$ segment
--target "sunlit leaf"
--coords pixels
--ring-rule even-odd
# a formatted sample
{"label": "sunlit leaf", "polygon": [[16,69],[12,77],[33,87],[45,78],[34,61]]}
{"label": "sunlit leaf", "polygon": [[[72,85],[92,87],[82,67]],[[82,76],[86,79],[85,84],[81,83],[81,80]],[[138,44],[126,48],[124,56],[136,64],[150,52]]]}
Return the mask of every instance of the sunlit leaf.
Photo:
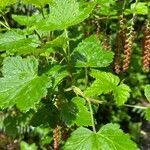
{"label": "sunlit leaf", "polygon": [[50,81],[49,80],[45,75],[39,76],[37,75],[38,67],[38,61],[33,57],[29,57],[25,59],[20,58],[22,57],[16,56],[18,57],[11,57],[7,58],[4,60],[3,73],[4,77],[0,78],[0,86],[1,84],[0,93],[0,107],[4,109],[16,105],[20,110],[25,112],[32,108],[32,109],[36,107],[34,106],[39,103],[42,97],[46,96],[47,89],[50,85]]}
{"label": "sunlit leaf", "polygon": [[115,124],[108,124],[104,126],[96,133],[93,132],[88,129],[81,127],[74,131],[71,136],[67,141],[64,147],[64,150],[85,150],[124,150],[128,149],[133,150],[138,150],[137,146],[136,145],[133,141],[131,141],[128,135],[124,133],[123,132],[120,128],[119,130],[119,126]]}
{"label": "sunlit leaf", "polygon": [[73,57],[73,61],[76,62],[76,67],[105,67],[109,65],[112,62],[113,58],[113,53],[104,49],[99,41],[95,35],[93,35],[84,40],[80,43],[78,45],[75,49],[74,52]]}

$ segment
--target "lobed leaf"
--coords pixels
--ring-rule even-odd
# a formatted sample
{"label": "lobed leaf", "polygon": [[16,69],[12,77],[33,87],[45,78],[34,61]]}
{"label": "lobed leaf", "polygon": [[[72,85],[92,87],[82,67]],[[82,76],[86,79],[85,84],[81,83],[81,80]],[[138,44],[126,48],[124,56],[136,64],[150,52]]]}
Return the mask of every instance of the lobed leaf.
{"label": "lobed leaf", "polygon": [[48,78],[44,75],[40,76],[37,75],[38,62],[37,61],[34,57],[29,57],[25,59],[23,59],[19,56],[15,57],[10,57],[5,59],[4,61],[3,72],[4,77],[0,78],[0,83],[1,87],[0,92],[0,108],[4,109],[5,108],[11,107],[15,105],[22,111],[25,112],[32,108],[35,108],[35,105],[39,103],[41,99],[41,98],[45,96],[47,91],[46,89],[50,86],[50,82]]}
{"label": "lobed leaf", "polygon": [[136,145],[133,141],[131,141],[129,136],[122,131],[117,124],[113,124],[111,123],[104,126],[96,133],[93,132],[88,129],[81,127],[74,131],[69,139],[68,139],[66,143],[65,142],[64,150],[84,150],[82,149],[89,150],[125,150],[130,148],[130,150],[138,150],[137,146]]}
{"label": "lobed leaf", "polygon": [[92,70],[90,74],[93,78],[97,78],[96,79],[91,85],[91,86],[86,89],[84,93],[88,96],[91,97],[97,96],[102,94],[103,92],[104,94],[112,92],[114,96],[114,99],[118,106],[122,105],[126,102],[130,95],[130,89],[127,85],[120,83],[122,84],[119,84],[120,80],[119,78],[111,73],[107,72],[103,72],[98,70]]}
{"label": "lobed leaf", "polygon": [[127,100],[130,96],[129,92],[130,93],[131,92],[130,88],[126,85],[124,84],[120,84],[122,85],[117,86],[115,90],[113,92],[114,98],[117,104],[119,105],[123,105]]}
{"label": "lobed leaf", "polygon": [[38,28],[42,31],[48,32],[46,31],[62,30],[79,23],[86,19],[92,11],[96,4],[95,2],[88,2],[84,5],[80,5],[80,3],[75,0],[55,0],[55,2],[50,5],[50,7],[51,13],[45,17],[47,18],[45,19],[39,20],[38,25],[37,23],[37,28]]}
{"label": "lobed leaf", "polygon": [[96,35],[92,35],[84,40],[80,43],[78,45],[75,49],[73,55],[73,60],[76,64],[75,63],[76,67],[105,67],[109,65],[112,62],[113,58],[113,53],[104,49],[103,49],[101,44],[97,38]]}
{"label": "lobed leaf", "polygon": [[87,107],[85,105],[85,100],[82,98],[79,97],[75,97],[71,100],[72,101],[64,104],[63,105],[61,109],[61,116],[63,121],[69,126],[70,126],[74,124],[78,125],[79,126],[90,126],[92,125],[91,121],[90,112],[89,112]]}
{"label": "lobed leaf", "polygon": [[21,31],[20,30],[16,31],[14,30],[10,30],[12,31],[9,31],[5,33],[0,36],[0,51],[8,51],[10,53],[14,53],[16,52],[20,54],[24,54],[33,53],[35,51],[36,47],[40,46],[39,45],[39,41],[36,36],[32,36],[27,38],[25,34]]}
{"label": "lobed leaf", "polygon": [[75,124],[79,126],[91,126],[92,124],[89,110],[88,109],[85,105],[85,100],[84,99],[79,97],[76,97],[72,99],[72,102],[77,106],[77,110],[78,110],[76,114],[76,117]]}

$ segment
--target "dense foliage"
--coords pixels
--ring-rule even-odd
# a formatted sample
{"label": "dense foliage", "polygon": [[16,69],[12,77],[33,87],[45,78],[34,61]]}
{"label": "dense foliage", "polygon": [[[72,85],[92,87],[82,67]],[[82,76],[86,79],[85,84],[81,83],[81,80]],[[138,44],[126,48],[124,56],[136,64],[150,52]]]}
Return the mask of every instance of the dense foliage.
{"label": "dense foliage", "polygon": [[150,73],[150,2],[145,0],[59,0],[1,0],[0,5],[0,76],[0,144],[0,149],[19,149],[23,150],[52,149],[56,150],[60,149],[67,150],[136,150],[141,149],[139,137],[142,132],[140,128],[142,124],[145,120],[150,120]]}

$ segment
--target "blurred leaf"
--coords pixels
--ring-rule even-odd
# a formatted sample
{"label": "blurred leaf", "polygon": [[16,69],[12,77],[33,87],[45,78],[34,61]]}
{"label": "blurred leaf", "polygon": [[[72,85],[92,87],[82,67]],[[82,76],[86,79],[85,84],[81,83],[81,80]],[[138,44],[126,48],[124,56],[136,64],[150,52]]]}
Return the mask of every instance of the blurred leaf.
{"label": "blurred leaf", "polygon": [[1,87],[0,92],[0,108],[7,108],[16,105],[20,110],[25,112],[32,108],[35,108],[35,105],[39,103],[42,97],[46,96],[47,89],[50,85],[50,81],[49,80],[45,75],[39,76],[37,75],[38,67],[38,60],[37,60],[33,57],[29,57],[25,59],[23,59],[19,56],[15,57],[9,57],[4,60],[3,73],[4,77],[0,78],[0,83]]}
{"label": "blurred leaf", "polygon": [[17,0],[0,0],[0,9],[3,9],[7,6],[13,4],[17,2]]}
{"label": "blurred leaf", "polygon": [[97,2],[100,6],[99,14],[100,13],[102,15],[109,16],[116,15],[117,14],[117,10],[115,10],[113,6],[116,4],[116,0],[97,0]]}
{"label": "blurred leaf", "polygon": [[150,108],[148,107],[145,111],[145,117],[149,122],[150,120]]}
{"label": "blurred leaf", "polygon": [[132,13],[139,14],[140,15],[144,15],[148,14],[148,10],[147,3],[143,2],[138,2],[137,4],[135,3],[131,4],[131,9]]}
{"label": "blurred leaf", "polygon": [[[118,125],[110,123],[104,126],[96,133],[93,132],[88,129],[81,127],[74,131],[71,136],[67,141],[65,144],[64,149],[65,150],[79,150],[77,149],[86,150],[126,150],[130,148],[130,150],[138,150],[137,146],[136,145],[133,141],[131,141],[128,135],[124,133],[123,132],[119,127]],[[124,142],[125,141],[127,142]]]}
{"label": "blurred leaf", "polygon": [[150,85],[146,85],[145,88],[145,95],[148,101],[150,101]]}
{"label": "blurred leaf", "polygon": [[19,131],[18,130],[18,125],[17,127],[18,123],[17,125],[18,121],[15,117],[9,116],[5,118],[4,122],[5,132],[10,136],[14,138],[16,138],[17,135]]}
{"label": "blurred leaf", "polygon": [[42,7],[43,5],[52,3],[54,0],[23,0],[23,3],[31,4]]}
{"label": "blurred leaf", "polygon": [[73,59],[75,63],[76,61],[76,67],[105,67],[109,65],[112,62],[113,58],[113,53],[109,51],[103,49],[101,44],[95,35],[92,35],[84,40],[80,43],[78,45],[75,49],[73,55]]}
{"label": "blurred leaf", "polygon": [[38,150],[38,148],[35,143],[34,143],[30,145],[27,143],[23,141],[21,141],[20,145],[20,149],[23,150]]}

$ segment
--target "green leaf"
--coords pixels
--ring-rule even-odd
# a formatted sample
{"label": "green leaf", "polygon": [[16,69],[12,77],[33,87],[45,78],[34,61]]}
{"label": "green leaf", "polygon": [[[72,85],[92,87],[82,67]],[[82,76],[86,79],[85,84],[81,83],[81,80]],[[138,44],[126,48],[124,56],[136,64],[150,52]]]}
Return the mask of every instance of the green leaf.
{"label": "green leaf", "polygon": [[62,34],[55,39],[46,43],[45,48],[53,47],[56,48],[54,47],[59,48],[66,47],[66,44],[69,39],[67,39],[65,33]]}
{"label": "green leaf", "polygon": [[42,7],[43,5],[52,3],[54,1],[52,0],[23,0],[23,3],[27,4],[31,4]]}
{"label": "green leaf", "polygon": [[74,98],[69,102],[62,105],[61,110],[61,116],[63,121],[69,126],[76,124],[76,125],[81,126],[90,126],[92,125],[91,121],[90,112],[89,112],[87,107],[85,105],[85,101],[84,99],[79,97],[76,97]]}
{"label": "green leaf", "polygon": [[150,108],[148,107],[145,111],[145,117],[149,122],[150,120]]}
{"label": "green leaf", "polygon": [[55,88],[64,78],[68,76],[68,73],[63,66],[57,65],[56,65],[53,67],[47,72],[48,76],[50,76],[52,81],[53,87]]}
{"label": "green leaf", "polygon": [[111,73],[98,71],[99,70],[91,70],[93,71],[89,74],[93,77],[96,78],[96,79],[90,87],[88,88],[87,89],[85,92],[86,95],[91,96],[99,95],[103,93],[108,93],[113,91],[116,86],[117,88],[118,83],[119,85],[120,80],[119,78]]}
{"label": "green leaf", "polygon": [[146,85],[145,88],[145,95],[148,101],[150,101],[150,85]]}
{"label": "green leaf", "polygon": [[128,150],[126,149],[134,150],[138,150],[137,146],[136,145],[133,141],[131,141],[128,135],[124,133],[123,132],[119,127],[118,125],[109,123],[111,124],[104,125],[96,134],[88,129],[81,127],[74,131],[71,136],[65,144],[64,149],[65,150],[104,150]]}
{"label": "green leaf", "polygon": [[38,67],[38,61],[33,57],[29,57],[25,59],[20,58],[22,57],[16,56],[18,57],[10,57],[5,59],[4,61],[3,72],[2,72],[4,77],[0,78],[0,86],[1,84],[0,93],[0,108],[6,108],[11,107],[15,105],[22,111],[25,112],[32,108],[35,108],[35,105],[39,103],[41,99],[41,98],[45,96],[47,91],[46,89],[50,86],[50,82],[48,78],[44,75],[40,76],[37,75]]}
{"label": "green leaf", "polygon": [[124,84],[120,84],[122,85],[117,86],[113,93],[115,101],[116,101],[117,105],[123,105],[128,99],[130,95],[130,90],[131,92],[130,88],[126,85]]}
{"label": "green leaf", "polygon": [[11,30],[13,31],[9,31],[3,34],[1,34],[0,39],[0,51],[4,51],[4,50],[9,52],[11,53],[18,52],[20,54],[26,54],[31,53],[35,51],[35,48],[39,46],[39,42],[36,36],[32,36],[27,38],[22,31],[18,30],[19,31],[15,31]]}
{"label": "green leaf", "polygon": [[[59,117],[59,112],[57,108],[50,102],[45,102],[45,105],[42,105],[32,117],[30,121],[30,125],[33,125],[31,126],[36,127],[48,124],[49,126],[49,127],[53,128],[57,125],[60,118]],[[55,120],[54,117],[54,113],[55,115]]]}
{"label": "green leaf", "polygon": [[17,0],[0,0],[0,9],[3,9],[7,6],[13,4],[17,2]]}
{"label": "green leaf", "polygon": [[60,116],[61,116],[61,120],[68,126],[70,126],[74,124],[74,120],[76,119],[76,115],[78,111],[77,106],[71,101],[72,102],[67,102],[61,105]]}
{"label": "green leaf", "polygon": [[104,94],[108,93],[112,92],[112,93],[114,96],[114,100],[115,100],[117,105],[119,106],[124,104],[126,102],[130,95],[130,89],[127,85],[120,83],[122,84],[119,84],[120,80],[119,78],[111,73],[107,72],[103,72],[98,70],[91,70],[93,71],[89,74],[94,78],[96,78],[96,80],[92,83],[90,87],[87,88],[84,92],[86,96],[91,97],[97,96],[102,94],[103,92]]}
{"label": "green leaf", "polygon": [[37,150],[38,148],[35,143],[34,143],[30,145],[27,143],[23,141],[21,141],[20,145],[20,149],[23,150]]}
{"label": "green leaf", "polygon": [[46,31],[62,30],[79,23],[86,19],[92,11],[95,6],[96,2],[88,2],[84,5],[80,5],[80,3],[75,0],[55,0],[55,1],[50,7],[51,12],[50,14],[45,16],[47,18],[45,19],[39,20],[37,26],[40,30],[44,31],[48,32]]}
{"label": "green leaf", "polygon": [[73,59],[75,63],[76,61],[76,67],[105,67],[109,65],[112,62],[113,58],[113,53],[109,51],[103,49],[101,44],[95,35],[92,35],[84,40],[80,43],[78,44],[77,48],[75,48],[73,55]]}
{"label": "green leaf", "polygon": [[115,5],[116,1],[117,0],[97,0],[97,3],[101,5],[105,5],[110,6],[111,5]]}
{"label": "green leaf", "polygon": [[109,16],[116,15],[117,14],[117,10],[115,10],[113,6],[116,4],[116,0],[97,0],[97,2],[100,6],[99,13],[102,15]]}
{"label": "green leaf", "polygon": [[140,15],[144,15],[148,14],[149,10],[148,12],[148,7],[146,5],[148,4],[143,2],[138,2],[137,4],[135,3],[131,4],[131,9],[132,13],[139,14]]}
{"label": "green leaf", "polygon": [[[33,27],[31,26],[35,25],[35,22],[37,18],[36,14],[35,16],[30,16],[16,15],[12,15],[12,18],[21,25],[26,25],[24,26]],[[39,15],[38,15],[39,17],[41,16]]]}
{"label": "green leaf", "polygon": [[91,120],[90,113],[85,105],[85,100],[84,99],[79,97],[76,97],[72,99],[72,101],[75,105],[76,104],[78,112],[76,114],[75,124],[79,126],[91,126],[92,124]]}

